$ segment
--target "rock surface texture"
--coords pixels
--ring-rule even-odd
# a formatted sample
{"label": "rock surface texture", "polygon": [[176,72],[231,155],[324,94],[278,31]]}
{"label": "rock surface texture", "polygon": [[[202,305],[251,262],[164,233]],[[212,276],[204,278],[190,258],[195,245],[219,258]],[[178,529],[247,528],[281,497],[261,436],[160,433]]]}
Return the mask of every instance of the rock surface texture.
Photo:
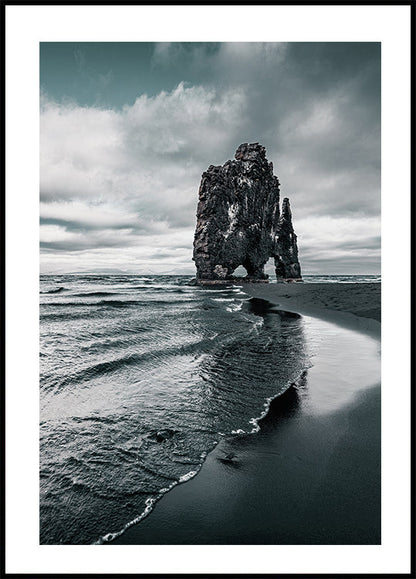
{"label": "rock surface texture", "polygon": [[199,193],[193,259],[196,265],[198,280],[230,280],[235,269],[241,265],[246,269],[248,280],[264,280],[268,278],[264,271],[264,267],[270,257],[274,257],[277,279],[301,279],[301,271],[298,259],[297,239],[293,227],[289,200],[285,197],[280,213],[280,191],[278,178],[273,175],[273,164],[267,161],[265,148],[258,143],[250,144],[245,143],[239,146],[235,155],[235,160],[228,161],[222,166],[211,166],[203,173]]}

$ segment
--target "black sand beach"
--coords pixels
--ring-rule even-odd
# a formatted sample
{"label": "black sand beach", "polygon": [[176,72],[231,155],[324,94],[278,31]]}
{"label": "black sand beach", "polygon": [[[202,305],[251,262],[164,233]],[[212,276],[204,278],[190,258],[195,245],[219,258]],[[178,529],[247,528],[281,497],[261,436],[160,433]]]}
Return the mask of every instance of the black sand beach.
{"label": "black sand beach", "polygon": [[272,283],[268,284],[244,284],[244,291],[251,296],[269,301],[279,306],[282,310],[319,318],[335,323],[340,326],[353,329],[369,335],[380,336],[381,308],[381,284],[377,283]]}
{"label": "black sand beach", "polygon": [[274,303],[280,303],[282,299],[295,300],[297,308],[312,310],[324,309],[350,313],[362,317],[381,321],[381,283],[344,283],[340,282],[332,283],[298,283],[271,283],[256,287],[252,284],[244,284],[244,291],[251,295],[257,290],[262,291],[262,297]]}
{"label": "black sand beach", "polygon": [[[312,367],[280,397],[274,399],[266,416],[259,421],[260,429],[257,433],[224,438],[208,456],[200,472],[191,480],[176,487],[158,502],[150,516],[128,530],[111,544],[381,544],[380,420],[379,347],[380,323],[380,284],[291,284],[245,285],[244,291],[258,300],[268,300],[282,309],[330,321],[334,343],[330,343],[313,358]],[[341,402],[331,399],[332,385],[344,388],[343,379],[352,389]],[[343,350],[345,344],[351,344],[351,364],[347,367]],[[330,351],[335,353],[332,365],[326,362]],[[271,304],[259,301],[267,309]],[[325,403],[319,408],[319,400]]]}

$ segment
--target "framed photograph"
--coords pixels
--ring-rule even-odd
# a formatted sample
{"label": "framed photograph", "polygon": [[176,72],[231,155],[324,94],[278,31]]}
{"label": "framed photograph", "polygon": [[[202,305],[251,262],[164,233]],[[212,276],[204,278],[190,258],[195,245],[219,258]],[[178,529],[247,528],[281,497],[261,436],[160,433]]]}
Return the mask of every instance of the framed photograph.
{"label": "framed photograph", "polygon": [[6,574],[258,574],[411,574],[410,383],[410,35],[410,3],[401,5],[181,6],[6,6]]}

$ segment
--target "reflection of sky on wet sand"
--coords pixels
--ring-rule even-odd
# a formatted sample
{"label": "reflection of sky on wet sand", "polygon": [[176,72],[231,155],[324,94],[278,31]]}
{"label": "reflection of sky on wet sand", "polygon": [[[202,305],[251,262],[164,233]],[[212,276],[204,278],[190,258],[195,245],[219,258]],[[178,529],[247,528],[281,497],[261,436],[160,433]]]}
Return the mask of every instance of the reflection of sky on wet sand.
{"label": "reflection of sky on wet sand", "polygon": [[338,410],[347,404],[351,403],[355,395],[364,389],[379,383],[380,379],[380,368],[379,341],[358,332],[342,328],[334,324],[314,318],[303,316],[305,339],[310,349],[312,366],[307,373],[306,386],[299,388],[302,411],[313,414],[325,414]]}

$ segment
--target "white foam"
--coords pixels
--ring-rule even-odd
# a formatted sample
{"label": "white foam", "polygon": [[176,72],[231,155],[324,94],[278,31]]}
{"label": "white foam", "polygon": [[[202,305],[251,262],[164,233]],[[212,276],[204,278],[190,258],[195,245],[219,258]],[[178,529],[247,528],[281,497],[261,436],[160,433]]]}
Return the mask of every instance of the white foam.
{"label": "white foam", "polygon": [[145,502],[146,506],[143,512],[139,514],[136,518],[126,524],[119,532],[109,533],[99,539],[95,544],[102,544],[107,543],[112,541],[123,534],[127,529],[134,525],[138,523],[150,514],[153,509],[154,505],[160,496],[158,497],[149,497]]}
{"label": "white foam", "polygon": [[263,317],[259,317],[253,322],[253,326],[250,332],[253,332],[258,333],[264,324],[264,319]]}
{"label": "white foam", "polygon": [[239,301],[239,302],[231,304],[230,305],[226,307],[226,310],[233,313],[242,309],[243,302],[241,301]]}
{"label": "white foam", "polygon": [[191,471],[189,472],[181,477],[180,476],[179,483],[181,483],[186,482],[195,476],[197,476],[196,475],[198,471]]}

